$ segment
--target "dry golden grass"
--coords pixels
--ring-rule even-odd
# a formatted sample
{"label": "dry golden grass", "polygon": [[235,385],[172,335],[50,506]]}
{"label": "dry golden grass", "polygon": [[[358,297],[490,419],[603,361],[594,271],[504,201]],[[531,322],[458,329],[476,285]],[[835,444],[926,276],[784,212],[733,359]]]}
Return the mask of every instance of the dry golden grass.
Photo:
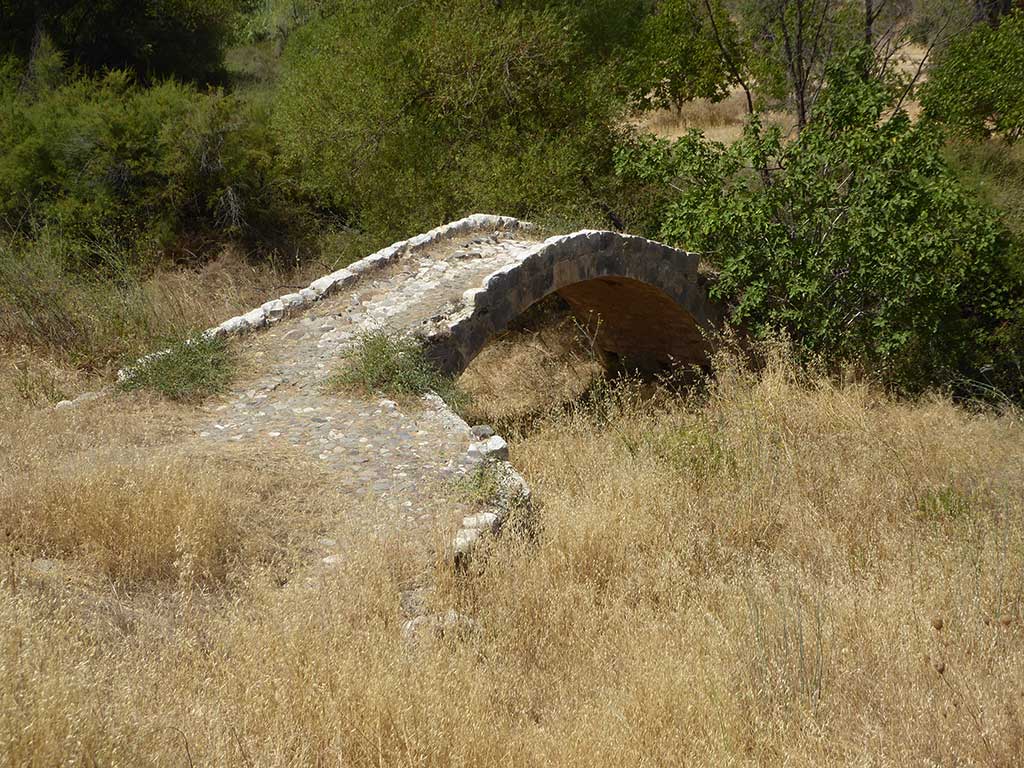
{"label": "dry golden grass", "polygon": [[[637,123],[638,129],[666,139],[677,139],[693,129],[700,129],[708,139],[730,144],[740,138],[747,115],[745,98],[741,89],[735,89],[730,95],[720,102],[714,103],[705,99],[699,99],[683,104],[681,108],[660,109],[646,114]],[[779,111],[770,111],[761,115],[766,125],[778,125],[785,131],[790,131],[795,126],[795,117],[791,114]]]}
{"label": "dry golden grass", "polygon": [[457,385],[472,398],[463,415],[472,423],[490,423],[503,434],[515,432],[561,405],[577,400],[601,374],[602,370],[595,351],[586,335],[565,306],[554,296],[529,308],[510,330],[490,342],[461,375]]}
{"label": "dry golden grass", "polygon": [[123,461],[118,456],[100,455],[87,465],[79,461],[70,467],[44,467],[3,488],[0,504],[12,511],[7,521],[11,541],[44,556],[79,558],[110,578],[129,583],[176,578],[196,578],[203,581],[222,579],[227,569],[227,558],[234,538],[232,513],[237,510],[240,490],[203,463],[168,456],[164,461]]}
{"label": "dry golden grass", "polygon": [[250,264],[236,247],[228,247],[214,260],[197,269],[160,268],[123,296],[112,283],[35,285],[40,305],[28,316],[5,306],[0,321],[0,419],[23,409],[70,398],[112,382],[117,365],[194,331],[204,329],[307,282],[330,268],[311,262],[287,271],[265,264]]}
{"label": "dry golden grass", "polygon": [[[542,421],[513,444],[513,460],[527,475],[542,506],[537,537],[509,535],[493,546],[484,565],[461,577],[437,564],[430,602],[438,610],[454,607],[477,620],[476,630],[404,644],[397,594],[416,567],[404,550],[354,541],[341,569],[311,586],[295,578],[283,586],[259,566],[221,584],[153,583],[144,594],[92,585],[73,589],[53,574],[38,574],[14,551],[0,583],[0,760],[11,765],[664,765],[1017,765],[1024,746],[1024,427],[1017,416],[970,414],[939,398],[900,404],[867,386],[835,383],[800,373],[778,352],[758,375],[727,359],[703,398],[641,400],[627,389],[587,409]],[[41,473],[61,455],[93,444],[42,425],[36,439],[60,444],[20,458],[17,473]],[[66,556],[78,569],[100,568],[71,547]],[[265,468],[234,468],[251,483]],[[272,515],[286,500],[270,496],[263,505]],[[151,438],[124,434],[124,446]]]}
{"label": "dry golden grass", "polygon": [[40,410],[9,419],[0,430],[0,508],[5,511],[0,539],[24,563],[42,559],[67,563],[77,575],[93,575],[127,589],[144,589],[154,584],[221,585],[254,562],[286,569],[293,567],[299,554],[309,555],[316,534],[336,516],[332,504],[344,508],[324,475],[311,470],[300,451],[240,448],[202,449],[190,440],[189,410],[154,397],[120,395],[89,403],[68,411]]}

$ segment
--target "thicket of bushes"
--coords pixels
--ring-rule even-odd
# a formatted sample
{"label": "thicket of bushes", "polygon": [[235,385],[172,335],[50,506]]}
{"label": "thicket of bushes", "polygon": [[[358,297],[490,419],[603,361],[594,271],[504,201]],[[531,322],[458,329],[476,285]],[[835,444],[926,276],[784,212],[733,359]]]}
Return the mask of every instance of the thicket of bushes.
{"label": "thicket of bushes", "polygon": [[349,224],[389,235],[422,230],[472,209],[499,210],[508,215],[607,224],[609,209],[626,216],[620,183],[614,177],[610,154],[622,133],[626,114],[625,85],[616,78],[617,53],[635,35],[638,3],[601,2],[584,4],[527,2],[496,4],[465,0],[440,3],[359,1],[347,3],[344,13],[329,14],[292,34],[286,54],[275,124],[289,166],[307,192],[323,204],[342,212]]}
{"label": "thicket of bushes", "polygon": [[702,251],[719,272],[712,293],[730,304],[732,320],[763,336],[783,329],[806,351],[830,362],[853,361],[901,390],[912,391],[940,382],[965,388],[990,387],[1019,397],[1024,391],[1024,273],[1009,235],[994,212],[960,183],[942,157],[943,133],[929,121],[914,123],[897,105],[898,92],[878,80],[864,78],[866,50],[838,60],[831,68],[815,120],[792,141],[784,141],[779,128],[765,129],[753,120],[741,140],[729,147],[707,140],[697,131],[673,143],[646,139],[619,151],[622,172],[658,181],[678,191],[661,212],[661,238]]}
{"label": "thicket of bushes", "polygon": [[267,115],[261,107],[217,90],[205,91],[171,80],[140,88],[130,71],[114,70],[100,76],[79,78],[32,98],[21,97],[9,79],[0,97],[0,215],[10,228],[35,235],[44,230],[58,233],[65,245],[69,269],[115,271],[150,266],[166,252],[181,253],[191,239],[212,232],[268,243],[295,224],[297,211],[276,168],[278,147],[270,132]]}
{"label": "thicket of bushes", "polygon": [[[1011,152],[971,143],[949,166],[942,149],[950,132],[1004,141],[1021,132],[1016,104],[1024,24],[1017,15],[953,41],[924,92],[927,121],[913,125],[897,108],[900,94],[868,59],[850,59],[826,77],[826,57],[774,60],[783,54],[771,46],[741,51],[738,44],[762,30],[766,35],[790,19],[693,1],[606,0],[583,4],[562,0],[176,2],[160,24],[133,21],[148,5],[125,12],[126,29],[87,32],[120,7],[116,2],[93,11],[66,2],[63,16],[5,14],[12,20],[0,42],[11,56],[0,66],[0,336],[5,343],[45,344],[48,336],[74,348],[88,307],[146,301],[138,286],[159,265],[203,263],[226,242],[239,242],[254,257],[289,263],[319,257],[328,264],[475,210],[492,210],[564,227],[615,226],[706,251],[721,271],[716,291],[757,333],[784,330],[806,351],[837,365],[854,362],[906,391],[970,380],[1009,393],[1021,391],[1022,291],[1019,218],[1013,200],[992,191],[987,177],[1005,173]],[[739,81],[758,83],[761,99],[778,100],[798,63],[824,96],[803,106],[801,131],[793,142],[752,123],[744,139],[729,149],[690,135],[673,145],[637,140],[629,119],[637,110],[700,96],[720,97]],[[243,90],[216,87],[226,45],[275,38],[284,49],[272,84]],[[834,44],[846,47],[854,18],[822,16]],[[102,360],[105,341],[123,335],[125,327],[90,334],[91,366]],[[200,28],[188,62],[167,52]],[[75,14],[88,16],[77,38],[60,31]],[[146,339],[130,311],[108,313]],[[63,286],[73,286],[74,300],[52,301]],[[107,355],[124,354],[125,345],[110,342]],[[826,6],[805,0],[808,13]]]}
{"label": "thicket of bushes", "polygon": [[922,90],[922,105],[929,117],[942,122],[952,131],[971,138],[986,138],[996,134],[1010,143],[1024,135],[1024,10],[1018,10],[1005,18],[996,26],[981,24],[952,42]]}

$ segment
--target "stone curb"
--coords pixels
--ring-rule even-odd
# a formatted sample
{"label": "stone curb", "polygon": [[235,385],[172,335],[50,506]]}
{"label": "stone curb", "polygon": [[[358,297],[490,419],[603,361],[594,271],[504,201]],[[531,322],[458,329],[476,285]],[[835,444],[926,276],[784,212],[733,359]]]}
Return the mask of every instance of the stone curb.
{"label": "stone curb", "polygon": [[[467,457],[471,467],[490,466],[498,475],[498,492],[486,501],[484,511],[464,517],[446,554],[457,571],[464,571],[471,561],[474,551],[489,538],[497,538],[513,510],[527,508],[532,504],[531,491],[525,479],[514,468],[510,462],[507,442],[488,427],[471,427],[436,394],[428,393],[423,399],[435,407],[449,424],[470,431],[476,439],[467,448]],[[423,634],[431,633],[440,638],[451,636],[459,637],[475,633],[480,629],[478,621],[449,608],[444,614],[418,614],[403,622],[401,629],[403,639],[411,645],[415,645]]]}
{"label": "stone curb", "polygon": [[[485,511],[464,517],[452,541],[448,554],[457,568],[464,568],[469,562],[474,551],[487,535],[497,536],[513,510],[528,507],[532,501],[530,488],[523,477],[514,468],[510,462],[507,442],[487,427],[487,434],[470,443],[466,452],[469,466],[475,469],[483,465],[489,466],[498,476],[498,491],[493,497],[485,501]],[[476,437],[481,427],[471,427],[436,394],[430,393],[424,396],[424,400],[432,405],[451,426],[469,431]]]}

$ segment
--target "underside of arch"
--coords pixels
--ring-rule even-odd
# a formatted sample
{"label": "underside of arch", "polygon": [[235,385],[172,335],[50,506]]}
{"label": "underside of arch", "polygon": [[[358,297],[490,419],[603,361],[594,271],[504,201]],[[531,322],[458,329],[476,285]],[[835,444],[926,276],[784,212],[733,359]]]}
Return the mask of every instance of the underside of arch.
{"label": "underside of arch", "polygon": [[577,319],[588,331],[603,354],[606,366],[612,369],[636,370],[645,373],[657,373],[681,365],[701,365],[707,362],[708,349],[694,317],[663,291],[654,286],[623,276],[608,276],[580,282],[560,288],[557,292],[568,303]]}

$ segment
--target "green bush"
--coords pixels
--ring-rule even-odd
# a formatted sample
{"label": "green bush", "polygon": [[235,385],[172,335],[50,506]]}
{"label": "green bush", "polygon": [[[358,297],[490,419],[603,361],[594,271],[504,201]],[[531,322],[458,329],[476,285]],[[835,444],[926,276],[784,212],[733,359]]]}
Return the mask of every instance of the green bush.
{"label": "green bush", "polygon": [[664,182],[679,191],[662,212],[662,238],[699,251],[720,270],[712,292],[730,304],[732,320],[761,336],[783,329],[807,352],[838,364],[854,360],[905,391],[969,378],[1021,395],[1024,342],[1024,282],[1012,267],[1010,241],[993,212],[962,187],[942,159],[943,136],[930,125],[913,123],[902,111],[883,120],[894,96],[881,82],[863,78],[864,59],[851,55],[833,67],[814,122],[793,141],[784,142],[778,130],[763,130],[755,119],[739,142],[728,148],[694,132],[673,144],[650,140],[623,149],[618,157],[622,172]]}
{"label": "green bush", "polygon": [[144,266],[187,237],[216,236],[264,239],[284,231],[295,210],[276,171],[276,145],[267,128],[268,117],[261,108],[217,91],[200,93],[193,87],[169,81],[150,88],[140,88],[126,71],[113,71],[95,79],[82,78],[33,98],[21,97],[9,88],[0,94],[0,225],[35,232],[52,227],[69,246],[70,268],[80,271]]}
{"label": "green bush", "polygon": [[[611,151],[622,129],[626,95],[615,79],[611,55],[593,45],[598,39],[615,48],[614,26],[582,4],[517,2],[501,4],[464,0],[442,2],[358,0],[295,31],[289,38],[275,120],[286,159],[303,186],[324,206],[341,212],[349,222],[386,238],[418,231],[478,209],[534,218],[607,223],[606,211],[616,206],[620,183],[613,180]],[[621,17],[623,4],[603,2],[612,21]]]}
{"label": "green bush", "polygon": [[465,395],[456,386],[452,379],[440,373],[428,359],[420,342],[411,337],[383,330],[376,330],[365,333],[359,337],[338,371],[331,377],[328,387],[334,391],[353,391],[399,398],[417,397],[430,392],[437,394],[454,408],[465,406]]}
{"label": "green bush", "polygon": [[957,133],[976,139],[996,134],[1011,142],[1024,135],[1024,11],[1019,10],[1003,19],[997,27],[981,24],[975,26],[970,33],[955,39],[937,65],[930,70],[928,82],[922,87],[921,102],[926,115]]}
{"label": "green bush", "polygon": [[110,69],[129,69],[146,81],[169,77],[204,83],[222,78],[224,49],[231,42],[241,3],[237,0],[5,0],[0,5],[0,54],[13,53],[26,60],[32,55],[38,32],[44,32],[71,63],[91,72],[101,72]]}
{"label": "green bush", "polygon": [[201,336],[197,336],[176,343],[142,361],[131,364],[120,386],[127,391],[149,389],[155,391],[172,400],[194,402],[223,391],[229,383],[234,373],[235,361],[231,348],[225,340]]}

